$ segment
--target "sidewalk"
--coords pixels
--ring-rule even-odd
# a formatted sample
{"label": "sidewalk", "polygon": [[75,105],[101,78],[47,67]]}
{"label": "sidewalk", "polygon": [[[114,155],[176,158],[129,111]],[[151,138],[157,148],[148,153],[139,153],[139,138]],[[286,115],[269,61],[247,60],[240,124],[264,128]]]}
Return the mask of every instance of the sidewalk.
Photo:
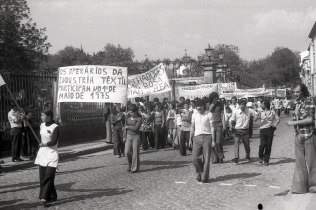
{"label": "sidewalk", "polygon": [[[68,146],[58,148],[59,156],[59,160],[62,161],[66,159],[67,159],[78,156],[107,150],[113,148],[113,144],[110,144],[106,143],[104,139],[100,140],[84,143]],[[4,162],[5,163],[1,164],[2,168],[2,172],[9,172],[17,170],[20,170],[32,167],[34,167],[34,160],[29,160],[22,158],[25,161],[17,162],[13,162],[11,161],[11,157],[5,157],[0,159],[4,161]]]}
{"label": "sidewalk", "polygon": [[[283,177],[284,181],[282,186],[288,186],[287,190],[283,190],[276,194],[267,201],[263,209],[272,210],[284,210],[282,209],[291,210],[312,210],[316,209],[316,193],[294,194],[290,192],[294,170],[295,162],[294,163],[295,158],[294,149],[295,148],[294,143],[294,131],[293,127],[287,127],[284,122],[292,119],[292,117],[283,115],[280,123],[276,132],[277,135],[273,143],[275,147],[278,143],[283,149],[288,151],[288,154],[282,154],[287,158],[293,158],[293,164],[287,166],[291,172],[288,174],[288,177]],[[285,175],[283,172],[280,176],[281,177]],[[272,157],[276,151],[273,151]],[[286,136],[285,131],[287,134]],[[287,137],[290,136],[290,138]]]}

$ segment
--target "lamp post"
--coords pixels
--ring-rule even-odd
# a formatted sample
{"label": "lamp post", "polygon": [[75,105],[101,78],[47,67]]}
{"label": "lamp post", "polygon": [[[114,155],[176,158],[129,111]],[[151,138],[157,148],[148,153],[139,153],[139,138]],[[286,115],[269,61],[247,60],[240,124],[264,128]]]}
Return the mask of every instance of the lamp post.
{"label": "lamp post", "polygon": [[204,68],[204,74],[205,80],[204,78],[205,83],[216,83],[216,70],[215,66],[218,64],[215,62],[214,61],[214,48],[211,48],[209,43],[208,48],[205,49],[206,56],[208,57],[208,61],[201,64]]}

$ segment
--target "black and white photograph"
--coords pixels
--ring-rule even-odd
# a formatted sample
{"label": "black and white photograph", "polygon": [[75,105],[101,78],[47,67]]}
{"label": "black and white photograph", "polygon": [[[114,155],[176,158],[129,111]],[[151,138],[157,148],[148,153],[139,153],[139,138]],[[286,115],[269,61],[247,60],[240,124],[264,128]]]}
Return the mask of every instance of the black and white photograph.
{"label": "black and white photograph", "polygon": [[0,210],[40,209],[175,210],[316,210],[316,0],[53,0],[0,0]]}

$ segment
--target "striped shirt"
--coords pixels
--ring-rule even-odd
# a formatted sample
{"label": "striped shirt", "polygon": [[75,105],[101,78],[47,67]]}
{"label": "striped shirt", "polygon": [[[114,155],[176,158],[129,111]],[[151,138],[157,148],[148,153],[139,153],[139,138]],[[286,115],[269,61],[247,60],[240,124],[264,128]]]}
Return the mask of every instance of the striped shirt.
{"label": "striped shirt", "polygon": [[308,118],[310,118],[314,121],[312,123],[304,125],[295,125],[294,128],[297,135],[299,135],[300,139],[302,140],[306,140],[310,138],[313,134],[314,133],[315,111],[315,106],[312,100],[304,98],[299,101],[298,100],[295,106],[295,110],[293,113],[293,119],[294,121],[301,120]]}

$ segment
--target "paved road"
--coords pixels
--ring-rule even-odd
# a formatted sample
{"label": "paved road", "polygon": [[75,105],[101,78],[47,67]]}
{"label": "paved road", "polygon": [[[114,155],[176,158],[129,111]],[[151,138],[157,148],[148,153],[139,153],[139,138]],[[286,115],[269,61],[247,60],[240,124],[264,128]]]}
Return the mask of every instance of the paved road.
{"label": "paved road", "polygon": [[[258,151],[259,143],[258,132],[256,130],[251,142],[251,154],[253,162],[249,163],[243,158],[239,164],[232,163],[233,153],[233,141],[225,141],[225,163],[221,165],[217,164],[211,165],[211,178],[209,183],[203,184],[197,182],[190,154],[184,157],[180,156],[178,151],[169,148],[162,150],[145,152],[141,154],[141,168],[139,173],[133,174],[126,172],[126,162],[124,158],[117,158],[112,155],[112,150],[72,157],[61,162],[56,178],[56,185],[59,200],[48,209],[178,209],[257,209],[259,203],[263,205],[265,209],[279,209],[296,207],[292,204],[305,202],[307,209],[314,205],[315,195],[307,194],[299,197],[289,194],[294,166],[294,131],[286,126],[284,122],[287,118],[283,117],[274,137],[270,166],[263,166],[258,163]],[[38,171],[35,167],[3,173],[0,178],[0,209],[16,209],[39,208],[38,193],[39,188],[38,179]],[[245,157],[244,149],[241,144],[241,158]]]}

